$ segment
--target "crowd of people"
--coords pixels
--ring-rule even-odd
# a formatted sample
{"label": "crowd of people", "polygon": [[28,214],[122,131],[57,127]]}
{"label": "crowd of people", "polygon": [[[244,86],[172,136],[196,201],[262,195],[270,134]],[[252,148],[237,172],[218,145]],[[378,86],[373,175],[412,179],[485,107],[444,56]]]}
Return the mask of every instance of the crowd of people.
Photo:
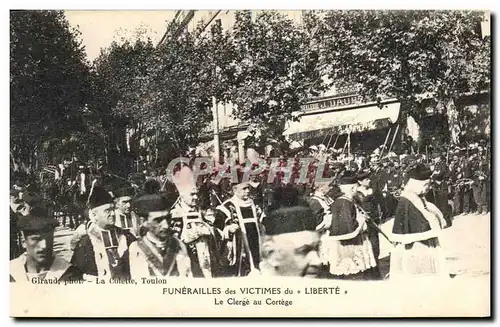
{"label": "crowd of people", "polygon": [[[483,142],[462,148],[448,148],[444,153],[404,154],[398,155],[383,146],[370,153],[348,153],[344,150],[328,149],[322,144],[278,154],[278,164],[283,169],[274,171],[271,166],[245,180],[244,171],[254,168],[251,161],[235,166],[237,179],[217,178],[221,166],[216,166],[211,173],[198,176],[192,172],[196,153],[190,152],[187,160],[176,165],[173,170],[163,169],[152,172],[147,170],[123,178],[108,172],[102,162],[92,169],[80,162],[66,163],[66,175],[62,169],[56,174],[57,182],[43,192],[34,182],[29,185],[20,178],[14,178],[10,194],[11,220],[11,281],[20,282],[54,278],[58,280],[79,280],[97,277],[111,279],[140,281],[144,278],[174,276],[209,278],[257,275],[295,276],[339,279],[374,280],[416,275],[450,276],[439,241],[440,231],[453,225],[453,216],[470,213],[487,213],[490,209],[490,163],[489,150]],[[71,260],[66,261],[53,251],[55,229],[68,226],[72,231],[70,246]],[[381,269],[381,237],[392,244],[389,275]],[[299,178],[302,170],[301,159],[314,158],[308,163],[306,180]],[[381,225],[394,218],[392,234],[383,233]],[[248,157],[256,159],[255,154],[271,164],[272,160],[253,151]],[[318,182],[318,173],[330,182]],[[63,210],[60,202],[66,203]]]}

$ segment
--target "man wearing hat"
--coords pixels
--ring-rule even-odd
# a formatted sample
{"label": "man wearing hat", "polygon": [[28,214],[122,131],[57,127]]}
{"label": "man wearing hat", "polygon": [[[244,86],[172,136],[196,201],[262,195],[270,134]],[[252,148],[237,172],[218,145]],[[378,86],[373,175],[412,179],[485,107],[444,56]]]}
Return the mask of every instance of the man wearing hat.
{"label": "man wearing hat", "polygon": [[386,168],[387,184],[386,183],[387,188],[382,193],[384,197],[384,205],[381,207],[385,208],[385,213],[384,218],[389,219],[394,216],[395,210],[397,206],[397,199],[395,195],[399,193],[402,183],[402,179],[400,174],[398,158],[390,160],[388,164],[388,167]]}
{"label": "man wearing hat", "polygon": [[430,186],[429,191],[426,196],[426,199],[434,203],[440,210],[443,214],[448,226],[452,226],[452,213],[449,207],[448,200],[449,196],[448,192],[449,186],[448,184],[449,172],[443,157],[439,156],[433,160],[434,164],[432,168],[431,182]]}
{"label": "man wearing hat", "polygon": [[256,205],[250,197],[250,186],[247,181],[243,181],[233,186],[233,196],[224,202],[216,208],[215,219],[214,225],[222,231],[223,237],[223,244],[225,244],[227,264],[227,273],[231,276],[245,276],[259,268],[258,267],[260,262],[260,249],[262,229],[261,223],[262,211],[260,207]]}
{"label": "man wearing hat", "polygon": [[396,212],[391,239],[397,244],[391,252],[390,263],[390,278],[407,277],[414,277],[426,275],[435,276],[449,276],[446,266],[446,259],[440,245],[439,238],[442,230],[446,225],[443,215],[435,205],[425,200],[424,194],[429,190],[431,171],[425,164],[417,164],[406,173],[409,179],[401,195]]}
{"label": "man wearing hat", "polygon": [[113,197],[103,187],[97,186],[91,189],[88,202],[89,216],[92,222],[88,227],[87,233],[80,238],[76,245],[71,262],[86,274],[102,278],[119,279],[126,279],[130,278],[128,251],[130,244],[137,239],[128,231],[115,226],[116,217]]}
{"label": "man wearing hat", "polygon": [[474,169],[472,189],[476,206],[476,214],[486,214],[488,211],[488,197],[487,193],[488,181],[487,182],[489,172],[488,171],[488,164],[484,155],[479,155],[475,163]]}
{"label": "man wearing hat", "polygon": [[115,212],[116,218],[115,225],[123,229],[127,230],[135,236],[138,237],[139,235],[139,225],[138,219],[131,209],[131,202],[132,198],[135,194],[135,190],[132,186],[125,184],[121,185],[118,185],[113,191],[115,206]]}
{"label": "man wearing hat", "polygon": [[320,242],[320,236],[316,230],[316,224],[315,213],[308,207],[307,203],[299,203],[289,206],[283,206],[269,212],[263,222],[265,229],[265,234],[262,245],[260,268],[260,272],[262,276],[285,276],[308,277],[317,277],[320,271],[321,264],[318,255],[318,249]]}
{"label": "man wearing hat", "polygon": [[338,182],[342,195],[336,198],[331,207],[332,217],[333,217],[331,226],[329,230],[329,236],[323,239],[323,248],[329,267],[329,272],[332,278],[347,279],[366,279],[371,277],[372,272],[372,268],[376,267],[376,263],[372,247],[368,237],[366,221],[368,217],[364,210],[355,203],[353,197],[358,187],[356,174],[354,172],[346,171],[343,176],[339,178]]}
{"label": "man wearing hat", "polygon": [[382,162],[378,160],[374,161],[376,162],[371,162],[372,166],[372,172],[370,176],[370,188],[373,189],[373,193],[377,204],[380,208],[384,218],[387,214],[388,211],[386,207],[386,198],[383,193],[386,193],[387,189],[388,176],[386,172]]}
{"label": "man wearing hat", "polygon": [[212,224],[214,219],[213,215],[208,215],[206,211],[202,210],[199,205],[199,194],[193,173],[189,167],[185,166],[174,176],[174,182],[178,190],[179,196],[171,208],[172,222],[172,227],[175,231],[175,236],[186,244],[191,258],[194,277],[213,277],[216,267],[218,249],[216,237],[218,236],[210,224]]}
{"label": "man wearing hat", "polygon": [[22,244],[25,252],[15,259],[10,261],[10,282],[55,283],[82,279],[82,272],[65,260],[57,256],[53,253],[54,233],[55,228],[59,223],[55,220],[48,217],[47,212],[44,208],[39,206],[33,208],[29,214],[24,216],[20,216],[18,220],[18,227],[21,232]]}
{"label": "man wearing hat", "polygon": [[186,245],[176,237],[175,237],[171,228],[171,213],[170,208],[172,204],[166,197],[156,194],[148,194],[136,199],[133,204],[134,210],[144,221],[143,226],[147,231],[145,236],[131,244],[129,250],[129,260],[131,276],[134,280],[139,281],[143,278],[154,276],[159,277],[173,276],[186,277],[192,277],[191,268],[191,262]]}
{"label": "man wearing hat", "polygon": [[462,181],[462,176],[459,157],[455,154],[452,159],[449,167],[450,175],[450,183],[451,185],[450,190],[452,194],[452,200],[453,206],[452,215],[458,215],[462,213],[463,207],[463,200],[464,186]]}
{"label": "man wearing hat", "polygon": [[[33,192],[29,191],[18,192],[18,200],[14,202],[18,205],[14,208],[16,208],[16,212],[20,215],[24,216],[29,215],[30,212],[33,207],[41,204],[41,199],[39,195]],[[12,205],[11,208],[13,208]]]}

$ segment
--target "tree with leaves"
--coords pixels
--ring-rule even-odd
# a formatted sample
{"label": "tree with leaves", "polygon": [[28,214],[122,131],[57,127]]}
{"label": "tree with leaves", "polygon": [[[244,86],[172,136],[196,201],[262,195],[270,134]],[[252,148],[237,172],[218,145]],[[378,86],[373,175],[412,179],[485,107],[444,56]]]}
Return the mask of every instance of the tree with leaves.
{"label": "tree with leaves", "polygon": [[[134,130],[134,136],[130,139],[132,151],[129,155],[135,159],[141,156],[156,157],[164,152],[178,157],[190,146],[196,145],[200,135],[211,119],[212,96],[214,92],[214,85],[222,85],[213,81],[215,67],[209,59],[215,57],[209,53],[213,48],[213,42],[198,42],[197,35],[200,30],[178,34],[174,25],[166,29],[176,36],[167,34],[166,41],[155,47],[149,39],[138,39],[121,43],[114,42],[95,60],[93,70],[103,86],[106,97],[106,106],[111,110],[114,123],[118,123],[125,129],[113,128],[124,137],[127,129]],[[122,145],[120,155],[127,156],[127,151]],[[140,140],[146,140],[142,147],[138,144]],[[164,161],[173,159],[167,156]],[[117,139],[111,142],[116,145]],[[123,145],[123,141],[117,141]]]}
{"label": "tree with leaves", "polygon": [[423,104],[430,97],[434,99],[443,113],[448,119],[450,127],[459,125],[451,104],[457,101],[463,94],[479,92],[490,89],[490,37],[482,38],[480,24],[484,13],[476,11],[330,11],[323,13],[319,30],[315,37],[321,44],[321,61],[327,64],[328,77],[335,83],[339,81],[359,85],[359,92],[366,100],[379,101],[384,97],[397,98],[405,109],[404,114],[409,114],[419,120],[426,115]]}
{"label": "tree with leaves", "polygon": [[228,82],[224,84],[226,91],[221,97],[230,101],[235,107],[235,116],[242,121],[250,121],[258,126],[267,137],[281,139],[286,120],[293,118],[292,113],[300,109],[307,99],[322,89],[321,73],[317,64],[317,55],[311,42],[310,36],[312,32],[311,25],[298,25],[291,19],[275,11],[265,11],[258,13],[254,19],[251,11],[237,11],[235,15],[235,23],[230,35],[226,40],[226,49],[230,49],[230,60],[226,59],[221,65],[222,74],[228,77]]}
{"label": "tree with leaves", "polygon": [[10,11],[10,104],[11,154],[15,161],[21,162],[31,170],[35,165],[37,158],[45,157],[48,161],[60,159],[60,143],[70,139],[74,134],[85,131],[85,125],[81,118],[81,113],[88,99],[89,73],[83,46],[78,38],[79,34],[77,30],[70,27],[62,11]]}

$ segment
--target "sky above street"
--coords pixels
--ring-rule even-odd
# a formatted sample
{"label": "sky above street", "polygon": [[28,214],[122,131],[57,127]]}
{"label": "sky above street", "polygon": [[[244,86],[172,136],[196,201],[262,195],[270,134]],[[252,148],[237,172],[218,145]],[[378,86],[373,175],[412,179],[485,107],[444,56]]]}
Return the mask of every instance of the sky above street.
{"label": "sky above street", "polygon": [[175,11],[66,11],[65,14],[69,22],[72,27],[78,27],[81,33],[81,38],[86,49],[87,56],[90,61],[94,60],[100,53],[100,49],[108,46],[114,41],[119,41],[123,37],[129,39],[133,38],[137,28],[146,30],[148,35],[154,43],[158,42],[165,32],[166,22],[174,17]]}

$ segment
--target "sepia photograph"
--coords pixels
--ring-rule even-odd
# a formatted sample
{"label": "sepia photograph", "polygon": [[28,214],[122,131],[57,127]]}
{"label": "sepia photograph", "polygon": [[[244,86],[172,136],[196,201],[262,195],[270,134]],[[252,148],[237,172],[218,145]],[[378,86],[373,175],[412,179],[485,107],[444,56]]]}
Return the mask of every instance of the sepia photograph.
{"label": "sepia photograph", "polygon": [[172,10],[168,11],[84,10],[10,10],[10,263],[10,316],[21,317],[490,317],[492,168],[491,17],[489,10],[331,10]]}

